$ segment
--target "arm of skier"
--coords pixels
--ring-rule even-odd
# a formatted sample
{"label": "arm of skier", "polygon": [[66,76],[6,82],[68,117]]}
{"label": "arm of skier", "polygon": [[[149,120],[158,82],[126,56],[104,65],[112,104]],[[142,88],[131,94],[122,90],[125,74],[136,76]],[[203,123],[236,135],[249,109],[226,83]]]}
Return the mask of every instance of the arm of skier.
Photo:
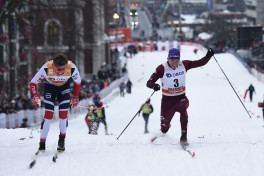
{"label": "arm of skier", "polygon": [[199,67],[203,66],[208,63],[208,62],[213,55],[214,55],[214,51],[210,48],[209,48],[206,54],[203,58],[200,59],[195,61],[185,60],[183,62],[184,66],[185,66],[187,72],[190,69]]}
{"label": "arm of skier", "polygon": [[164,73],[164,67],[162,64],[158,66],[155,71],[151,76],[149,80],[148,80],[146,85],[147,87],[155,90],[155,91],[158,90],[159,85],[155,83],[158,79],[163,77]]}
{"label": "arm of skier", "polygon": [[35,107],[39,107],[40,105],[40,101],[39,97],[37,93],[37,84],[43,79],[47,76],[45,69],[47,64],[44,64],[41,68],[32,79],[30,82],[30,87],[33,97],[33,102]]}

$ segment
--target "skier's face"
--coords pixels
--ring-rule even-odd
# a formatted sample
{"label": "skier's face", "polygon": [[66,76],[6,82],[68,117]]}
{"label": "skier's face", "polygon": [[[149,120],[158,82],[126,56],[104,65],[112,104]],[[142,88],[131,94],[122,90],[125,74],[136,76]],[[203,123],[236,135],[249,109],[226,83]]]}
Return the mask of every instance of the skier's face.
{"label": "skier's face", "polygon": [[176,59],[169,59],[168,57],[167,61],[168,59],[169,64],[172,69],[176,69],[178,67],[180,60]]}
{"label": "skier's face", "polygon": [[58,76],[62,75],[62,73],[63,75],[67,67],[67,64],[62,66],[57,66],[53,65],[55,72]]}

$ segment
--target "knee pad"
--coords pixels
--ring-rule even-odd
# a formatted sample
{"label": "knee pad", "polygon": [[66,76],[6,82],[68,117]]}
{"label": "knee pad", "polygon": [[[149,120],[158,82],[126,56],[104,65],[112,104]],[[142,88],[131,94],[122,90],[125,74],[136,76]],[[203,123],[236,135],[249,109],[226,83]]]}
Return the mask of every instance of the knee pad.
{"label": "knee pad", "polygon": [[62,119],[67,119],[68,115],[68,110],[64,111],[59,111],[59,118]]}
{"label": "knee pad", "polygon": [[47,119],[51,120],[53,118],[54,112],[53,111],[45,110],[45,113],[44,118]]}
{"label": "knee pad", "polygon": [[165,129],[161,129],[161,132],[165,134],[166,134],[169,129],[169,128]]}

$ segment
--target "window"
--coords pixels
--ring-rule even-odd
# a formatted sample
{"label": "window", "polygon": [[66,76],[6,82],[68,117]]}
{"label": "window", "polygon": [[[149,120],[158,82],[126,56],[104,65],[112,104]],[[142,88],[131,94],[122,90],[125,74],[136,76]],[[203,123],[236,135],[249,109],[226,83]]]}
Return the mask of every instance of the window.
{"label": "window", "polygon": [[46,21],[44,27],[44,38],[45,46],[53,46],[51,47],[57,46],[61,46],[62,44],[62,27],[60,23],[57,19],[50,19]]}
{"label": "window", "polygon": [[57,45],[59,44],[58,39],[58,34],[59,36],[58,31],[58,25],[53,21],[49,23],[48,26],[48,44],[51,45]]}

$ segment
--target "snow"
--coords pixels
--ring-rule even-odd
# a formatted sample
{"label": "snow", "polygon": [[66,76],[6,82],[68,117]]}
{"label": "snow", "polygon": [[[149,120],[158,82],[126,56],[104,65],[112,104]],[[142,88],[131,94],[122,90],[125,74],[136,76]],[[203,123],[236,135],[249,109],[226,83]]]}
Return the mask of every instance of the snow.
{"label": "snow", "polygon": [[[0,175],[17,176],[35,176],[60,175],[64,176],[73,175],[84,176],[88,175],[93,176],[144,176],[149,175],[154,176],[171,175],[206,176],[232,176],[236,175],[243,176],[264,176],[264,163],[264,132],[261,108],[257,108],[257,103],[263,100],[264,85],[251,75],[232,54],[215,54],[216,58],[242,100],[245,91],[251,83],[255,86],[256,92],[252,103],[247,98],[244,103],[247,109],[252,113],[250,118],[213,58],[205,66],[188,71],[186,80],[187,96],[190,102],[188,110],[189,117],[188,132],[188,138],[190,145],[190,150],[195,152],[196,156],[192,158],[188,153],[182,150],[179,144],[180,132],[179,114],[176,113],[171,123],[172,127],[165,136],[157,139],[154,144],[150,142],[151,137],[159,133],[160,123],[159,119],[160,109],[161,92],[155,92],[151,99],[154,109],[149,120],[149,134],[144,134],[144,121],[142,116],[135,118],[118,140],[116,139],[122,131],[134,116],[143,102],[150,96],[153,91],[145,86],[146,82],[157,66],[166,60],[167,52],[146,52],[137,54],[134,58],[127,60],[128,64],[129,76],[134,85],[132,89],[132,94],[126,94],[124,98],[119,97],[117,89],[103,101],[109,102],[106,113],[109,130],[114,135],[104,136],[103,127],[101,123],[98,136],[87,135],[88,130],[84,120],[85,114],[76,115],[76,118],[69,120],[66,141],[66,151],[59,156],[56,163],[52,163],[52,157],[56,150],[59,132],[58,121],[53,122],[47,139],[46,152],[40,156],[36,164],[31,170],[27,168],[38,148],[39,136],[39,129],[0,129]],[[181,59],[197,60],[206,54],[200,49],[195,56],[193,46],[181,46]],[[18,139],[25,138],[23,141]]]}

